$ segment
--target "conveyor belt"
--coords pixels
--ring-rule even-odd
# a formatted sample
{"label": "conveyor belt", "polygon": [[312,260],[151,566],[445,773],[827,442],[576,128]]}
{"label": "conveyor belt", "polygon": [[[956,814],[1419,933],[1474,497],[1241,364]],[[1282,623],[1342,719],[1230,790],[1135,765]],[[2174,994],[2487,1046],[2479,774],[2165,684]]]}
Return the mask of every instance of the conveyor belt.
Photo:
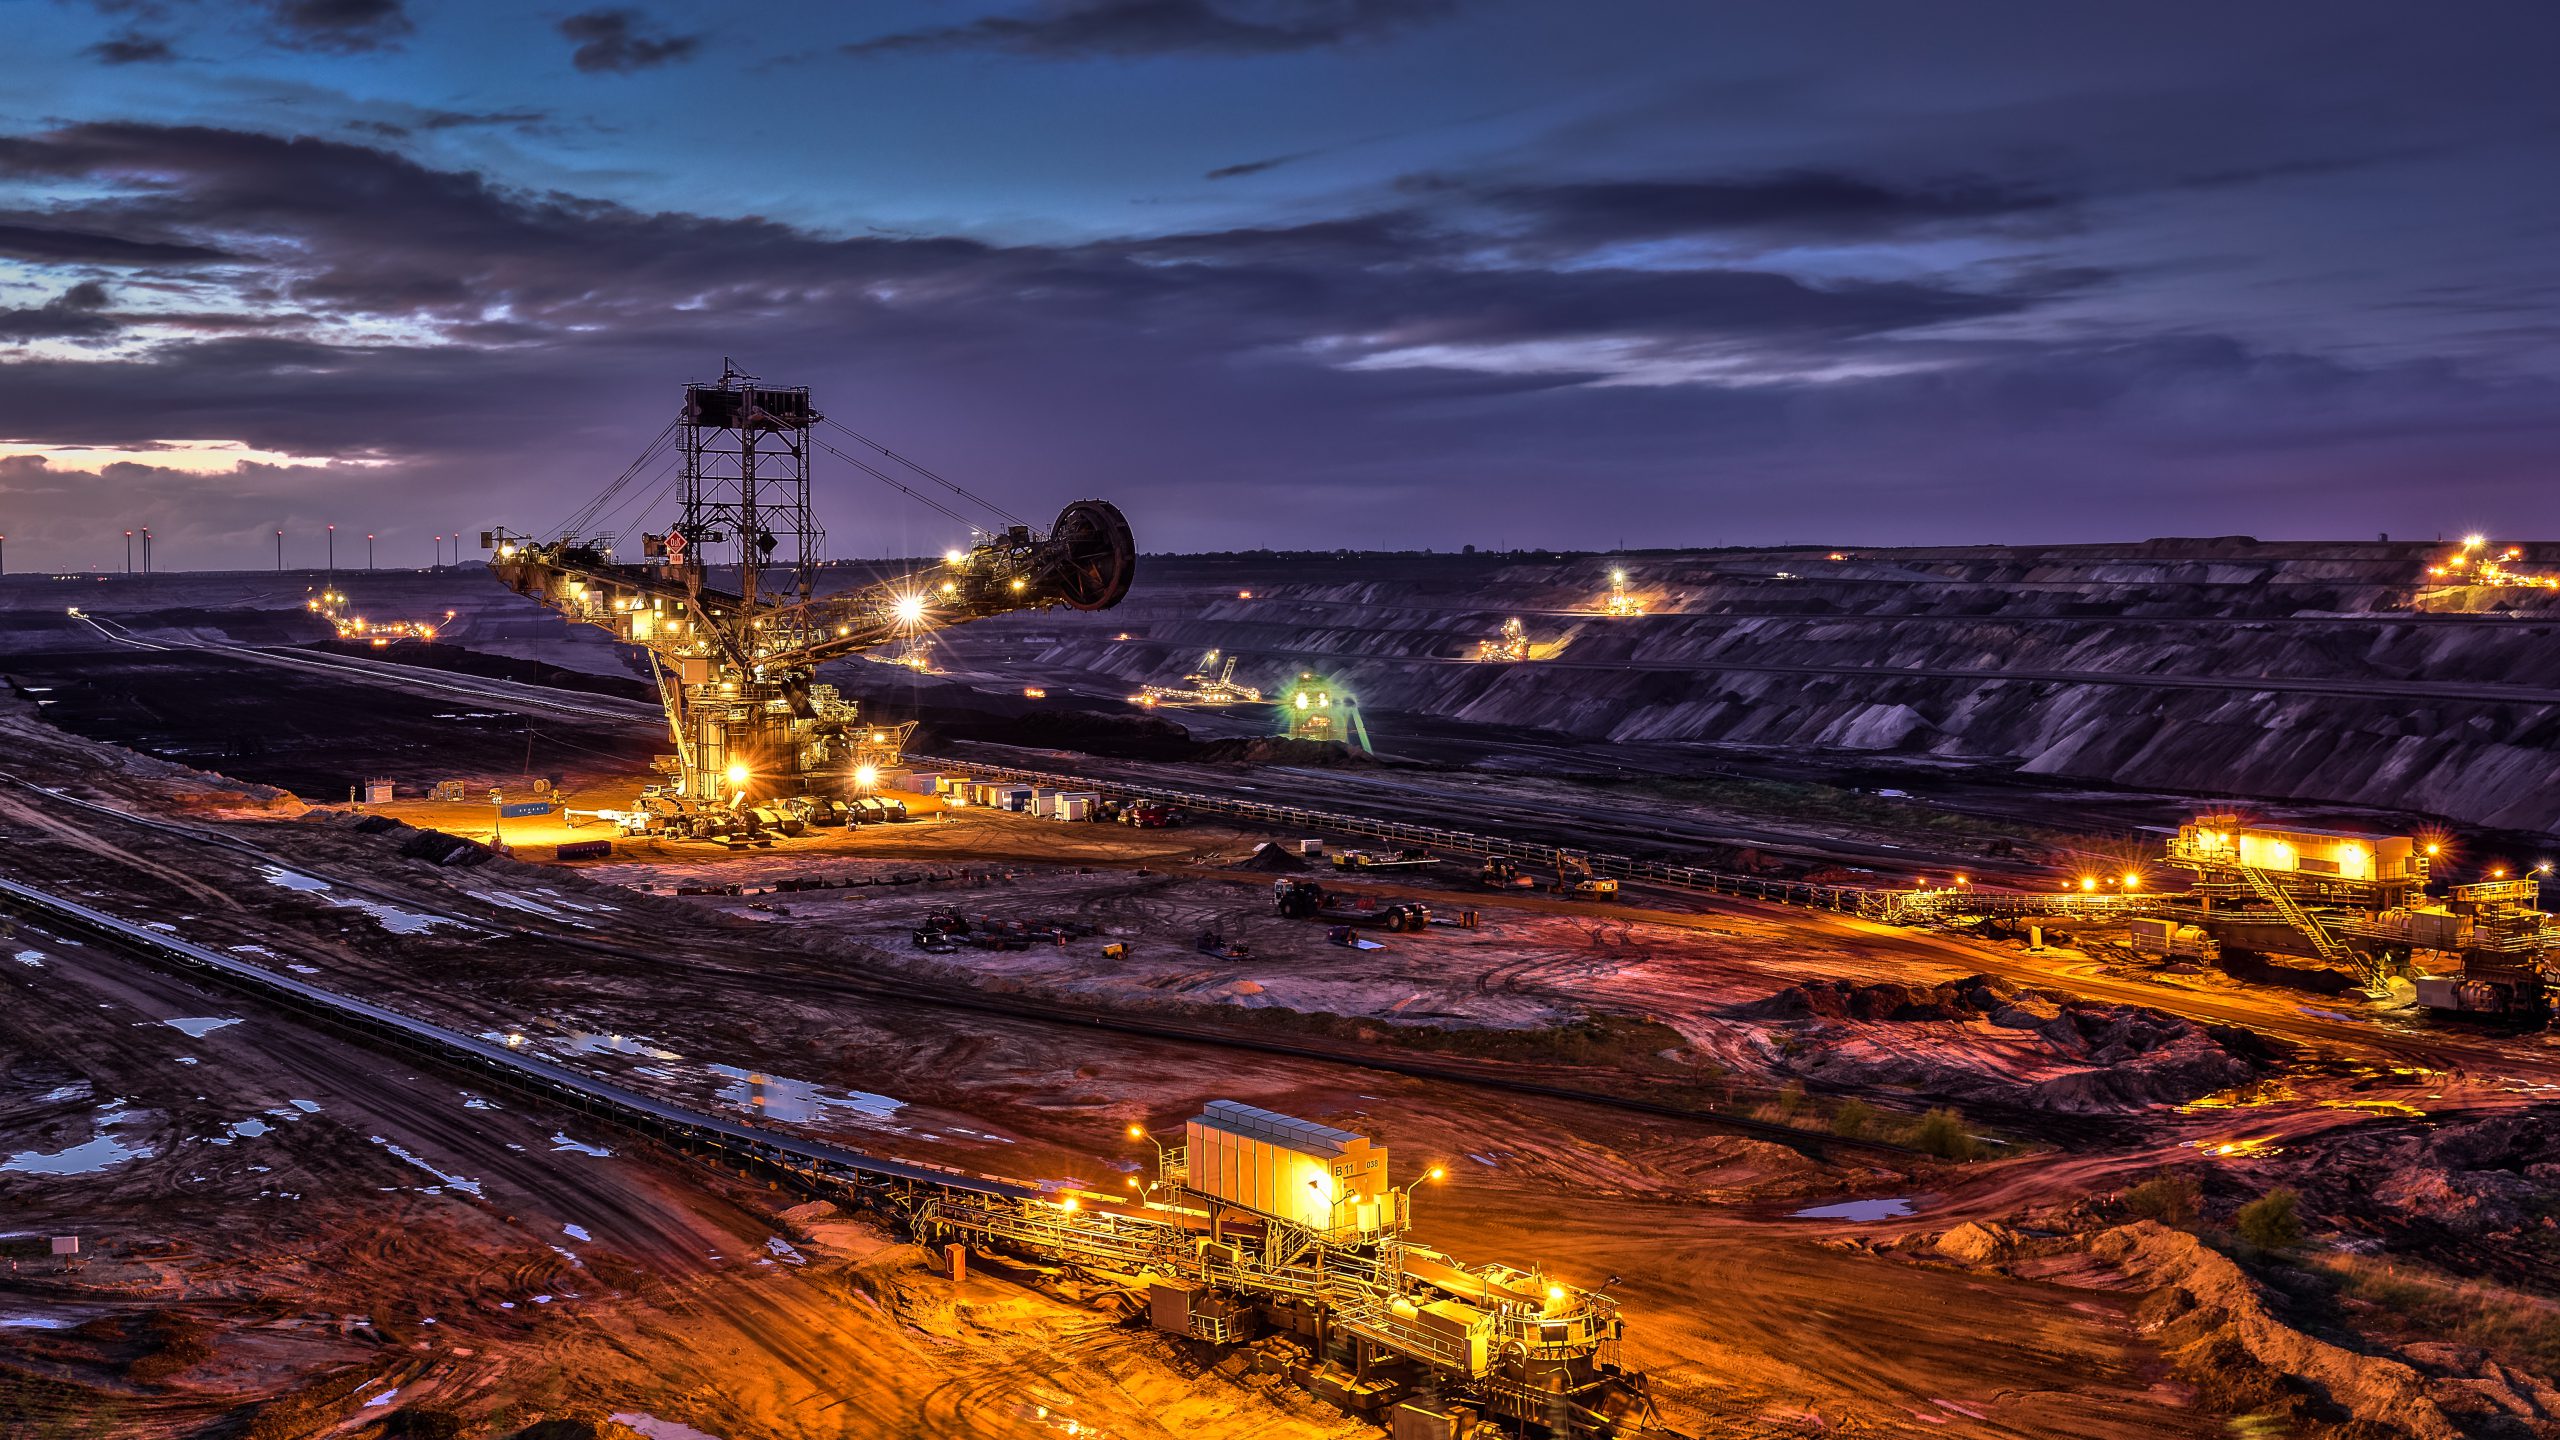
{"label": "conveyor belt", "polygon": [[522,1052],[514,1047],[457,1032],[179,939],[21,883],[0,878],[0,904],[116,945],[143,950],[298,1012],[311,1014],[475,1072],[491,1075],[517,1090],[549,1097],[586,1113],[692,1149],[708,1150],[756,1163],[816,1172],[842,1183],[893,1182],[936,1187],[975,1196],[1022,1200],[1046,1198],[1051,1192],[1034,1184],[915,1162],[878,1157],[829,1143],[791,1136],[684,1108]]}

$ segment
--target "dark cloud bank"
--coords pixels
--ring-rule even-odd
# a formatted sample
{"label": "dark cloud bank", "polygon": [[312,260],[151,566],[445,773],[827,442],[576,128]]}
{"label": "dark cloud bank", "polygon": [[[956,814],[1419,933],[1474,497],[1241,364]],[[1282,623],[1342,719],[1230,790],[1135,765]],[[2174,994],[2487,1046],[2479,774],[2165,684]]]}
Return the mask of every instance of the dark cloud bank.
{"label": "dark cloud bank", "polygon": [[[1022,507],[1092,492],[1126,500],[1156,546],[1701,543],[1723,539],[1956,540],[2206,529],[2349,533],[2423,474],[2433,505],[2492,495],[2539,471],[2555,434],[2548,388],[2423,368],[2367,370],[2205,335],[2021,338],[2044,310],[2112,284],[2105,273],[1815,281],[1743,261],[1662,268],[1615,259],[1622,247],[1685,240],[1752,251],[1775,240],[2067,221],[2068,197],[1961,177],[1909,186],[1834,172],[1537,185],[1421,180],[1384,207],[1332,220],[1070,245],[818,233],[774,219],[642,211],[573,194],[518,191],[368,146],[203,127],[91,124],[0,138],[0,176],[67,198],[0,214],[0,249],[61,277],[51,298],[0,312],[0,340],[51,342],[8,362],[0,436],[85,445],[218,436],[293,455],[363,456],[380,463],[327,497],[326,475],[268,469],[201,483],[134,466],[79,485],[23,460],[1,474],[15,539],[70,550],[101,508],[149,497],[187,564],[255,563],[276,523],[331,515],[379,531],[545,525],[572,511],[665,421],[676,385],[732,356],[772,378],[808,382],[850,423],[896,436]],[[828,524],[856,552],[941,541],[931,527],[881,519],[846,479]]]}

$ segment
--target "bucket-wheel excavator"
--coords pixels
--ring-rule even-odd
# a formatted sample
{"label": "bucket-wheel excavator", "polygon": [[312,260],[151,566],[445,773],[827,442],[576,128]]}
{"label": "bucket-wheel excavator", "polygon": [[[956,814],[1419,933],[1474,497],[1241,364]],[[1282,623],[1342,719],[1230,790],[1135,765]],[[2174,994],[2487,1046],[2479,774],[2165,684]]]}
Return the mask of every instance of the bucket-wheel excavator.
{"label": "bucket-wheel excavator", "polygon": [[[911,725],[870,725],[815,674],[825,662],[964,622],[1029,609],[1105,610],[1125,597],[1135,572],[1135,542],[1119,509],[1100,499],[1071,502],[1043,534],[936,474],[818,414],[805,387],[770,387],[730,369],[717,384],[688,385],[680,413],[623,476],[549,539],[486,531],[492,572],[516,591],[645,650],[658,686],[674,751],[659,763],[669,778],[650,795],[667,830],[715,828],[757,807],[855,793],[896,760]],[[811,511],[811,452],[822,449],[977,532],[971,545],[948,551],[940,564],[821,595],[822,534]],[[642,531],[639,561],[617,560],[615,520],[647,491],[633,486],[674,446],[667,490],[681,490],[679,515],[664,531]],[[980,523],[827,440],[818,427],[830,426],[898,466],[1002,518]],[[641,525],[664,489],[633,520]]]}

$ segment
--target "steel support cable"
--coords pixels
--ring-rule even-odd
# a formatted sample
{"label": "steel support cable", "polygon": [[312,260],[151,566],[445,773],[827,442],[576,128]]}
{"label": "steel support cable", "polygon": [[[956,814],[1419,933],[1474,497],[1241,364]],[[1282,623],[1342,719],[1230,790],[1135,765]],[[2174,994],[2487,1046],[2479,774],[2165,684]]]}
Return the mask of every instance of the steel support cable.
{"label": "steel support cable", "polygon": [[830,417],[822,417],[822,422],[847,435],[851,438],[1015,525],[1028,525],[1026,521],[988,500],[962,487],[915,461],[855,431]]}
{"label": "steel support cable", "polygon": [[838,449],[827,442],[812,436],[812,443],[840,460],[861,470],[878,480],[974,531],[980,529],[979,522],[974,521],[909,486],[883,471]]}
{"label": "steel support cable", "polygon": [[670,455],[650,479],[665,481],[644,500],[640,500],[641,490],[633,489],[627,498],[607,511],[588,518],[581,526],[592,539],[618,538],[619,528],[628,516],[631,520],[644,520],[670,493],[680,478],[671,473],[682,457]]}
{"label": "steel support cable", "polygon": [[675,434],[680,426],[680,421],[670,421],[621,474],[553,533],[563,537],[571,535],[591,522],[599,511],[633,480],[656,456],[658,452]]}

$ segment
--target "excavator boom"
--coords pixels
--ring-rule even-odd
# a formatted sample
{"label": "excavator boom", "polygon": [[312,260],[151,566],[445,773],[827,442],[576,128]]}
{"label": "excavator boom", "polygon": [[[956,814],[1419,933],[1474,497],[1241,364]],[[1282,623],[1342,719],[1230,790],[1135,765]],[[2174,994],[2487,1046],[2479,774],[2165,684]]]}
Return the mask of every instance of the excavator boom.
{"label": "excavator boom", "polygon": [[[896,758],[910,725],[868,725],[815,674],[826,662],[958,624],[1024,610],[1109,608],[1127,595],[1137,550],[1119,509],[1100,499],[1073,502],[1044,535],[1010,517],[940,564],[831,594],[818,594],[820,529],[811,500],[810,458],[816,448],[851,459],[816,435],[816,426],[835,425],[812,406],[807,389],[766,385],[731,368],[714,384],[694,384],[668,430],[560,536],[544,541],[492,531],[490,568],[503,583],[576,623],[596,626],[649,655],[676,751],[659,762],[676,783],[643,791],[672,827],[713,834],[771,804],[787,807],[810,795],[861,788]],[[681,511],[666,531],[643,534],[642,563],[618,559],[610,542],[574,528],[606,514],[672,438],[683,458]],[[893,451],[880,453],[985,509],[995,508]],[[928,498],[865,462],[851,462],[912,497]]]}

